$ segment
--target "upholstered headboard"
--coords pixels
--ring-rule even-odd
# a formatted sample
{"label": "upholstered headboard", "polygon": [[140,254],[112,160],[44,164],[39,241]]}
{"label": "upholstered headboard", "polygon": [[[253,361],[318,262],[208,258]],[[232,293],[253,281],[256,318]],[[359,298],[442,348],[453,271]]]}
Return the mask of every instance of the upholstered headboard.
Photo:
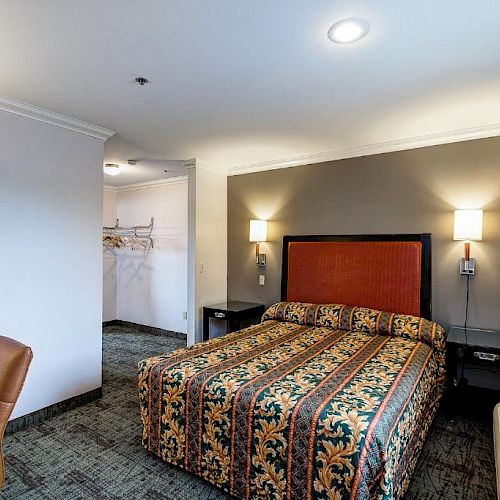
{"label": "upholstered headboard", "polygon": [[282,300],[321,303],[337,303],[367,307],[375,309],[413,315],[431,319],[431,234],[403,234],[395,235],[283,236]]}

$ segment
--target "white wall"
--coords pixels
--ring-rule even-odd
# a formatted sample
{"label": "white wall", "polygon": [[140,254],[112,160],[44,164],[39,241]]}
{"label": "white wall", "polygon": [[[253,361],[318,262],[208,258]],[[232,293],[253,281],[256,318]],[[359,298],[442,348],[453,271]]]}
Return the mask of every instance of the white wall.
{"label": "white wall", "polygon": [[187,325],[187,346],[193,345],[196,341],[196,330],[198,322],[196,304],[196,280],[197,276],[196,259],[196,168],[190,167],[188,170],[188,257],[187,276],[188,280],[187,295],[187,310],[188,314]]}
{"label": "white wall", "polygon": [[[111,321],[117,319],[117,268],[116,251],[106,248],[103,252],[103,321]],[[117,191],[105,189],[103,196],[103,226],[114,226],[117,216]]]}
{"label": "white wall", "polygon": [[117,319],[180,332],[187,333],[187,321],[182,317],[187,308],[187,283],[188,183],[186,178],[176,178],[153,187],[118,190],[116,201],[116,213],[121,226],[146,225],[150,223],[150,218],[154,216],[154,227],[153,232],[154,248],[149,251],[126,248],[117,251]]}
{"label": "white wall", "polygon": [[101,140],[0,110],[0,225],[1,229],[0,264],[0,334],[12,337],[32,347],[34,356],[25,385],[12,417],[17,417],[101,386],[102,251],[101,246],[103,144]]}
{"label": "white wall", "polygon": [[188,346],[202,340],[202,310],[203,306],[225,301],[227,297],[227,177],[198,165],[189,171],[189,254],[189,275],[190,291],[194,296],[194,300],[190,299],[190,308],[189,313],[191,317],[188,333]]}

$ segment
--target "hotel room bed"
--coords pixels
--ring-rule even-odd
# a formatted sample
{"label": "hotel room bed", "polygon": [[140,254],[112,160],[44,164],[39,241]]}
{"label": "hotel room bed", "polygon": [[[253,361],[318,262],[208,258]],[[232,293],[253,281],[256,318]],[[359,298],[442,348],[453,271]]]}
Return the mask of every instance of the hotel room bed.
{"label": "hotel room bed", "polygon": [[173,353],[144,360],[140,365],[140,396],[144,446],[163,459],[203,478],[238,498],[399,498],[405,490],[442,393],[444,374],[444,330],[436,324],[421,318],[340,305],[318,305],[282,302],[273,306],[265,313],[262,324]]}
{"label": "hotel room bed", "polygon": [[144,446],[159,457],[207,480],[235,497],[272,499],[347,498],[399,498],[404,494],[443,391],[445,376],[445,330],[425,317],[430,318],[430,235],[325,236],[285,237],[283,249],[282,301],[267,309],[261,324],[169,354],[150,358],[139,363],[139,390]]}

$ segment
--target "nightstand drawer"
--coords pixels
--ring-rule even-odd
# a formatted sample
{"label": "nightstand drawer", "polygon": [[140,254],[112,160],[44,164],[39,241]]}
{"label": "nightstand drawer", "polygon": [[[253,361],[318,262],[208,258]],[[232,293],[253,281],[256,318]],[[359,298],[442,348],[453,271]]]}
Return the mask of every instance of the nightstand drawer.
{"label": "nightstand drawer", "polygon": [[463,366],[464,376],[469,385],[479,387],[496,390],[500,391],[500,355],[498,350],[492,350],[480,348],[468,347],[465,351]]}

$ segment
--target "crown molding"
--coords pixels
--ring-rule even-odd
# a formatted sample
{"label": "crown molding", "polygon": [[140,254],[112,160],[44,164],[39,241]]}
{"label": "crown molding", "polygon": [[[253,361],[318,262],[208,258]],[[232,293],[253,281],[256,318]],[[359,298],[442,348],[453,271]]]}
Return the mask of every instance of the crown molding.
{"label": "crown molding", "polygon": [[500,124],[493,124],[484,126],[424,135],[408,138],[337,149],[324,152],[292,156],[276,160],[236,166],[228,168],[228,175],[239,175],[256,172],[293,167],[324,162],[379,154],[425,147],[492,137],[500,135]]}
{"label": "crown molding", "polygon": [[225,169],[219,169],[215,167],[210,163],[205,161],[202,159],[196,158],[193,166],[195,169],[208,171],[219,175],[225,176],[229,175]]}
{"label": "crown molding", "polygon": [[105,141],[116,133],[111,130],[79,120],[32,105],[10,98],[0,96],[0,110],[52,125],[54,126],[99,139]]}
{"label": "crown molding", "polygon": [[113,191],[118,192],[134,190],[141,189],[145,189],[157,187],[161,187],[167,185],[171,185],[178,184],[187,183],[189,177],[185,176],[178,176],[165,179],[156,180],[137,183],[120,186],[113,186],[104,184],[103,188],[106,191]]}

